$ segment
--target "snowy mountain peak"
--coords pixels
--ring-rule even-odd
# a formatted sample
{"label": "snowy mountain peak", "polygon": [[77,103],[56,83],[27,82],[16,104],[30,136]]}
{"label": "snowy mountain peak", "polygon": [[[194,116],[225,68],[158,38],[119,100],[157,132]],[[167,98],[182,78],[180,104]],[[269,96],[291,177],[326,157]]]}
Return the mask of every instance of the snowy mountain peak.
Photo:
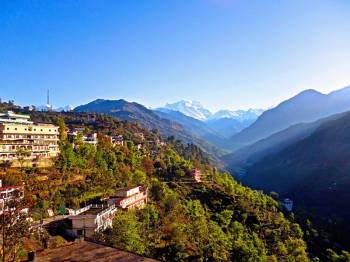
{"label": "snowy mountain peak", "polygon": [[235,119],[241,122],[244,121],[250,120],[254,120],[258,118],[264,111],[263,109],[249,109],[247,110],[220,110],[211,116],[208,120],[214,120],[218,119],[227,118]]}
{"label": "snowy mountain peak", "polygon": [[44,105],[36,106],[36,110],[39,111],[47,111],[64,112],[68,112],[73,110],[74,108],[73,106],[69,105],[62,107],[55,108],[51,105],[48,104]]}
{"label": "snowy mountain peak", "polygon": [[173,103],[169,104],[171,103],[166,104],[164,108],[160,108],[161,110],[164,109],[175,111],[178,111],[187,116],[200,120],[205,120],[209,118],[212,114],[209,110],[203,107],[200,102],[196,101],[186,100],[181,100],[181,101]]}
{"label": "snowy mountain peak", "polygon": [[224,118],[234,119],[240,122],[256,120],[264,111],[263,109],[259,109],[237,110],[219,110],[214,114],[204,107],[203,107],[201,103],[197,101],[186,100],[182,100],[174,103],[168,103],[163,107],[157,109],[164,112],[171,110],[172,111],[176,111],[180,112],[185,115],[202,121],[212,120],[216,120]]}

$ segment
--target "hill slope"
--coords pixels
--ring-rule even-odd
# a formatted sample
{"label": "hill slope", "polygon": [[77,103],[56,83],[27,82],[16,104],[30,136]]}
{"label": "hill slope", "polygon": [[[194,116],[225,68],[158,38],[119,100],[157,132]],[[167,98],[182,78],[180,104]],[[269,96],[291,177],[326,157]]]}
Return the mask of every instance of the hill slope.
{"label": "hill slope", "polygon": [[266,157],[249,167],[246,174],[243,178],[243,182],[248,185],[268,191],[276,191],[285,196],[291,197],[296,201],[297,205],[301,205],[317,211],[321,214],[328,216],[336,215],[345,219],[350,219],[350,204],[348,200],[350,197],[350,136],[350,113],[348,113],[338,119],[328,121],[322,124],[309,136],[289,146],[280,152],[266,156]]}
{"label": "hill slope", "polygon": [[240,170],[244,169],[249,166],[259,161],[268,155],[277,153],[289,146],[305,138],[315,131],[320,125],[328,121],[337,119],[341,117],[347,113],[343,113],[339,114],[336,114],[326,118],[323,118],[314,122],[308,123],[303,123],[294,125],[286,129],[276,133],[272,135],[267,138],[260,140],[253,144],[242,148],[235,152],[224,156],[222,159],[227,164],[227,168],[231,171],[235,173]]}
{"label": "hill slope", "polygon": [[163,137],[173,136],[187,143],[194,143],[202,147],[207,152],[213,156],[222,154],[216,148],[194,134],[190,133],[181,125],[177,122],[162,118],[154,112],[140,104],[133,102],[128,102],[124,100],[110,100],[98,99],[85,105],[78,106],[73,110],[76,112],[93,112],[106,114],[117,118],[121,120],[136,122],[148,129],[158,129]]}
{"label": "hill slope", "polygon": [[228,118],[224,117],[226,118],[213,119],[206,121],[206,125],[217,132],[218,133],[229,140],[232,136],[238,133],[249,126],[256,121],[256,117],[255,119],[248,119],[243,121],[233,118]]}
{"label": "hill slope", "polygon": [[330,115],[343,112],[350,110],[350,87],[348,87],[325,95],[314,90],[306,90],[288,100],[284,101],[276,107],[265,112],[260,116],[256,122],[233,137],[232,142],[235,149],[248,145],[267,137],[275,133],[287,128],[292,125],[305,122],[311,122]]}
{"label": "hill slope", "polygon": [[200,138],[214,145],[219,148],[224,149],[229,149],[228,144],[228,140],[222,136],[217,132],[213,129],[208,126],[206,122],[201,121],[185,115],[179,111],[175,111],[164,109],[158,109],[153,111],[162,118],[177,122],[183,126],[187,132],[195,134]]}

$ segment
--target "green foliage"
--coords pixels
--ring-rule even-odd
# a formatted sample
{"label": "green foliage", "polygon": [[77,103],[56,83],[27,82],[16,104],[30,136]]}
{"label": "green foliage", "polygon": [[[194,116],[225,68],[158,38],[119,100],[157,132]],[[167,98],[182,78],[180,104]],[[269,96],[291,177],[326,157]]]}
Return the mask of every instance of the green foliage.
{"label": "green foliage", "polygon": [[62,117],[58,117],[56,121],[56,125],[58,125],[59,129],[59,138],[60,142],[65,142],[67,139],[67,128],[63,118]]}
{"label": "green foliage", "polygon": [[231,222],[234,212],[231,210],[224,210],[218,214],[217,215],[217,220],[219,224],[222,228],[227,229]]}
{"label": "green foliage", "polygon": [[191,217],[191,218],[195,219],[205,215],[205,211],[202,206],[199,200],[186,200],[184,204],[185,213]]}
{"label": "green foliage", "polygon": [[350,253],[346,251],[342,251],[341,254],[337,254],[336,252],[331,249],[328,249],[326,250],[327,254],[327,259],[328,257],[329,261],[336,262],[349,262],[350,260]]}
{"label": "green foliage", "polygon": [[145,183],[147,176],[146,178],[146,173],[140,170],[135,170],[135,171],[132,177],[132,183],[136,185]]}
{"label": "green foliage", "polygon": [[[113,222],[113,228],[106,231],[100,238],[113,246],[168,261],[309,261],[302,231],[299,225],[285,217],[280,211],[278,202],[270,196],[243,186],[232,178],[231,174],[218,172],[201,150],[194,145],[185,145],[174,139],[169,139],[165,146],[157,147],[152,143],[145,143],[140,151],[135,145],[134,133],[143,133],[146,141],[161,140],[157,132],[149,132],[133,124],[116,121],[104,116],[95,115],[93,123],[89,122],[90,118],[83,114],[79,116],[63,115],[65,123],[69,125],[80,124],[99,134],[101,141],[96,147],[85,144],[77,139],[73,144],[67,141],[61,144],[61,153],[56,162],[56,171],[61,174],[59,187],[36,185],[36,192],[42,192],[35,197],[37,202],[49,201],[49,206],[57,211],[64,205],[68,207],[76,207],[95,198],[112,196],[116,188],[141,184],[148,186],[149,202],[145,209],[126,212],[118,211]],[[111,135],[122,134],[126,141],[123,146],[112,146],[106,136]],[[204,182],[196,184],[190,175],[191,168],[199,168],[205,176]]]}
{"label": "green foliage", "polygon": [[134,212],[125,212],[121,211],[116,214],[116,217],[113,222],[113,227],[109,235],[108,242],[115,247],[123,249],[141,254],[144,254],[145,250],[145,244],[142,240],[140,233],[140,231],[142,224],[138,221],[136,216]]}

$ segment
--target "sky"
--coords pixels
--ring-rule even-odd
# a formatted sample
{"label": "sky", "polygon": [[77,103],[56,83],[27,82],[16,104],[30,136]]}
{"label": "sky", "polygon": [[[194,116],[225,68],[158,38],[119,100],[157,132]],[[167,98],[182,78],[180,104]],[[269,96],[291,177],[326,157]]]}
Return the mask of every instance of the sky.
{"label": "sky", "polygon": [[0,97],[4,100],[12,100],[21,105],[41,105],[46,103],[46,93],[49,88],[51,103],[56,107],[70,104],[74,106],[86,103],[98,98],[113,99],[124,99],[138,102],[150,107],[156,107],[183,99],[200,101],[203,105],[213,111],[223,109],[266,108],[273,106],[305,89],[315,89],[325,93],[350,85],[350,1],[346,0],[248,0],[63,0],[57,1],[35,0],[0,0]]}

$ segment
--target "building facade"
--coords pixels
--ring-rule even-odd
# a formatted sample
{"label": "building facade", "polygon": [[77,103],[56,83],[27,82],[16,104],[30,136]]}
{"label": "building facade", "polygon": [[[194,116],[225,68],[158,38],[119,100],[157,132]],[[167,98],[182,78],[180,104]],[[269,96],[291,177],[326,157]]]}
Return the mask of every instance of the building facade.
{"label": "building facade", "polygon": [[2,186],[2,180],[0,180],[0,214],[2,214],[7,207],[7,203],[11,201],[12,200],[19,199],[23,199],[24,195],[24,187],[22,186]]}
{"label": "building facade", "polygon": [[135,187],[129,187],[118,189],[116,192],[116,196],[110,198],[109,200],[109,204],[115,204],[116,207],[127,210],[130,209],[139,208],[143,208],[147,203],[148,194],[147,189],[142,187],[143,186],[137,186]]}
{"label": "building facade", "polygon": [[108,228],[108,227],[112,227],[113,218],[117,209],[116,209],[115,205],[93,204],[94,205],[89,205],[87,209],[80,213],[76,215],[70,216],[69,218],[72,222],[72,231],[76,237],[92,237],[96,233],[104,230]]}
{"label": "building facade", "polygon": [[71,142],[74,142],[76,138],[77,138],[79,134],[83,137],[81,137],[83,143],[88,144],[90,144],[96,146],[98,143],[98,137],[97,133],[94,133],[84,134],[86,132],[85,129],[85,128],[73,128],[69,130],[68,135],[69,138]]}
{"label": "building facade", "polygon": [[25,156],[26,159],[32,159],[49,158],[57,156],[59,153],[59,132],[57,126],[50,124],[35,124],[31,121],[29,116],[9,112],[0,114],[0,161],[17,160],[19,156],[18,153],[20,149],[28,153]]}

